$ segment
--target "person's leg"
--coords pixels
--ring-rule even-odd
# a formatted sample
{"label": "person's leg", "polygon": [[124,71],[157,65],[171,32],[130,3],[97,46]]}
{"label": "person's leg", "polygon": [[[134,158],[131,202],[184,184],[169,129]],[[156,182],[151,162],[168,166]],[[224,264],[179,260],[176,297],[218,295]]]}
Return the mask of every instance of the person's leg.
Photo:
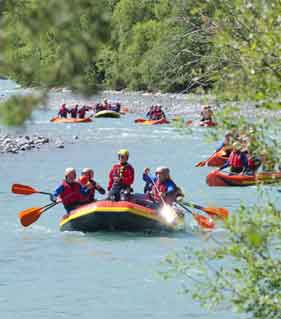
{"label": "person's leg", "polygon": [[118,184],[113,184],[113,185],[107,196],[108,201],[109,200],[113,200],[118,201],[120,200],[120,192],[122,188],[122,185]]}

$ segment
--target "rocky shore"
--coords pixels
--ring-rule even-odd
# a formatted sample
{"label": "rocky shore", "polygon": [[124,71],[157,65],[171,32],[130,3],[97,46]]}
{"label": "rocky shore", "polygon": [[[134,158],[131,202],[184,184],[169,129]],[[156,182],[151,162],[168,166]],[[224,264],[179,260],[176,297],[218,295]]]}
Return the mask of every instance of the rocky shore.
{"label": "rocky shore", "polygon": [[6,135],[0,135],[0,153],[11,153],[16,154],[18,153],[36,149],[40,149],[43,145],[52,143],[53,142],[56,147],[59,148],[64,148],[64,144],[61,140],[52,141],[47,137],[46,137],[39,135],[30,135],[32,136],[27,135],[23,136],[23,135],[16,136]]}

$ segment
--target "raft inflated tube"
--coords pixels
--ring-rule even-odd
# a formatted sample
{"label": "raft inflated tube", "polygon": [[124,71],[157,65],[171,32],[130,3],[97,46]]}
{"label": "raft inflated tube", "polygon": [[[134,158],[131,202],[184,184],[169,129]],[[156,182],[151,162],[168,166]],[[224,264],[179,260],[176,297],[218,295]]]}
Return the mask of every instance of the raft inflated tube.
{"label": "raft inflated tube", "polygon": [[60,231],[74,231],[91,232],[107,230],[114,231],[112,230],[125,231],[142,231],[146,229],[163,230],[171,230],[169,231],[177,230],[179,227],[184,228],[184,220],[182,216],[178,216],[172,223],[168,223],[155,209],[145,207],[135,203],[127,201],[98,201],[80,207],[72,211],[69,215],[65,215],[60,222]]}
{"label": "raft inflated tube", "polygon": [[134,122],[139,124],[148,125],[166,124],[167,124],[171,123],[169,121],[165,119],[155,120],[148,120],[141,118],[137,119]]}
{"label": "raft inflated tube", "polygon": [[281,172],[271,172],[259,173],[255,175],[251,176],[243,175],[230,175],[226,173],[222,172],[218,170],[214,170],[208,174],[206,181],[209,186],[249,186],[259,184],[268,184],[281,183]]}
{"label": "raft inflated tube", "polygon": [[217,123],[213,121],[209,120],[207,121],[200,121],[200,126],[206,127],[210,127],[217,126]]}
{"label": "raft inflated tube", "polygon": [[50,120],[50,122],[57,123],[85,123],[92,122],[92,119],[90,117],[82,118],[63,118],[55,117]]}
{"label": "raft inflated tube", "polygon": [[120,113],[118,112],[113,111],[109,110],[102,110],[104,111],[100,111],[95,114],[95,118],[102,118],[100,117],[109,118],[120,118]]}

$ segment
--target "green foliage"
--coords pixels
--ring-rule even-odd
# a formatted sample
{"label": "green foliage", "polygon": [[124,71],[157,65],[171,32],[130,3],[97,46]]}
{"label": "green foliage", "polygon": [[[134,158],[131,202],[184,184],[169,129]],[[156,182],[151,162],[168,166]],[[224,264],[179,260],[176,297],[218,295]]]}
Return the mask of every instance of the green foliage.
{"label": "green foliage", "polygon": [[30,1],[24,0],[17,1],[7,0],[2,20],[3,34],[3,61],[0,72],[8,75],[25,85],[34,85],[43,87],[66,86],[85,94],[89,94],[96,91],[97,87],[95,72],[95,67],[97,52],[100,46],[108,37],[109,16],[104,9],[106,2],[85,0],[77,1],[57,1],[53,0],[47,1],[34,0]]}
{"label": "green foliage", "polygon": [[193,297],[205,306],[223,306],[227,309],[234,307],[236,311],[249,315],[252,319],[263,319],[267,318],[276,319],[280,318],[281,308],[281,261],[280,257],[281,241],[281,232],[280,228],[281,218],[280,212],[272,203],[250,207],[242,206],[225,224],[226,232],[224,242],[219,242],[213,234],[208,242],[202,245],[202,249],[192,249],[188,247],[184,251],[170,255],[166,259],[166,265],[169,269],[165,273],[165,277],[177,275],[185,279],[185,291],[191,293]]}
{"label": "green foliage", "polygon": [[9,98],[9,99],[2,103],[0,103],[0,116],[1,122],[7,125],[14,126],[19,126],[27,119],[31,116],[32,112],[36,107],[42,100],[41,98],[37,98],[33,96],[13,96]]}
{"label": "green foliage", "polygon": [[280,17],[281,3],[279,0],[268,1],[254,0],[233,0],[235,1],[214,0],[213,2],[217,9],[213,18],[214,30],[215,31],[212,40],[214,44],[212,54],[210,61],[214,65],[217,72],[217,92],[224,92],[225,97],[231,99],[258,101],[265,107],[276,108],[280,107],[278,100],[280,95],[281,83],[281,60],[280,51],[281,33],[280,35],[281,21]]}

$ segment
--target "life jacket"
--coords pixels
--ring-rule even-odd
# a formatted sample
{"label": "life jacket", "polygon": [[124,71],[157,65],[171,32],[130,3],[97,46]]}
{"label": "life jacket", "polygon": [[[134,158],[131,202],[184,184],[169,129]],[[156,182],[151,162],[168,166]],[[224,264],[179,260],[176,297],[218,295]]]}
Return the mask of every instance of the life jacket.
{"label": "life jacket", "polygon": [[70,110],[71,116],[72,118],[76,118],[77,117],[78,109],[77,108],[73,108]]}
{"label": "life jacket", "polygon": [[81,192],[80,191],[80,184],[77,182],[76,181],[70,184],[68,183],[64,180],[63,183],[64,190],[63,191],[60,195],[62,202],[65,206],[70,206],[77,203],[81,202],[82,196]]}
{"label": "life jacket", "polygon": [[256,165],[254,159],[252,157],[248,157],[248,166],[249,168],[254,170],[256,167]]}
{"label": "life jacket", "polygon": [[84,107],[80,108],[79,112],[78,110],[79,118],[84,118],[86,113],[86,109],[87,108]]}
{"label": "life jacket", "polygon": [[67,117],[68,110],[66,109],[68,108],[61,108],[59,111],[59,115],[62,117]]}
{"label": "life jacket", "polygon": [[169,192],[169,194],[163,198],[166,204],[172,204],[176,199],[178,195],[180,190],[172,180],[169,180],[161,183],[158,178],[157,180],[153,186],[152,189],[152,199],[157,202],[162,202],[162,200],[159,194],[159,192],[162,193],[167,193],[168,188],[167,183],[168,182],[172,183],[174,187],[174,191],[173,192]]}
{"label": "life jacket", "polygon": [[243,164],[241,159],[241,155],[240,151],[239,153],[233,151],[230,155],[228,161],[230,166],[234,168],[239,168],[237,169],[243,168]]}
{"label": "life jacket", "polygon": [[109,174],[109,178],[108,189],[109,191],[111,189],[114,182],[113,178],[115,177],[119,177],[121,178],[120,183],[125,186],[130,186],[133,184],[134,180],[134,168],[128,163],[124,164],[117,164],[113,166]]}

